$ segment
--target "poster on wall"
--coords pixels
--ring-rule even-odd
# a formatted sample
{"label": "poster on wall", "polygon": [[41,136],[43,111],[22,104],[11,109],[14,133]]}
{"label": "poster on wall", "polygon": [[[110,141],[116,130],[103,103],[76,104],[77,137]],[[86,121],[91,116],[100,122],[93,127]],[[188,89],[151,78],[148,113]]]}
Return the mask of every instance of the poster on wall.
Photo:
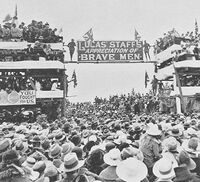
{"label": "poster on wall", "polygon": [[97,41],[91,42],[81,41],[77,41],[78,61],[139,61],[137,62],[143,61],[143,46],[142,41]]}
{"label": "poster on wall", "polygon": [[1,92],[0,90],[0,106],[7,105],[32,105],[36,104],[36,94],[35,90],[24,90],[18,91],[20,92],[14,91],[14,90],[9,93],[5,92],[7,91],[2,90]]}

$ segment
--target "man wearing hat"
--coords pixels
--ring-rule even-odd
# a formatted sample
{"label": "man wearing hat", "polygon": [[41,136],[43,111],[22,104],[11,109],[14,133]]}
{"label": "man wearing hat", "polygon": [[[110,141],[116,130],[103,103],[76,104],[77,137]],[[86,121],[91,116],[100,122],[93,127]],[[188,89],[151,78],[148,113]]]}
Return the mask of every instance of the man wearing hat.
{"label": "man wearing hat", "polygon": [[33,47],[32,49],[31,44],[27,44],[27,48],[25,49],[27,58],[29,60],[33,59],[32,58],[32,56],[34,52]]}

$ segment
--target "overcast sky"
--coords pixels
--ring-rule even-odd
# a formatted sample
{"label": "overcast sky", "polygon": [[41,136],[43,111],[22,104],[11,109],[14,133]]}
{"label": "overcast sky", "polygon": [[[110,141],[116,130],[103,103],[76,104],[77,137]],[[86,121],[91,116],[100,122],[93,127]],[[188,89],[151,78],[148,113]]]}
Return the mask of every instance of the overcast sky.
{"label": "overcast sky", "polygon": [[65,41],[68,42],[71,38],[78,39],[82,39],[83,34],[93,27],[94,39],[99,40],[130,40],[134,38],[134,28],[136,28],[143,38],[150,42],[154,42],[158,38],[166,32],[174,27],[175,28],[182,33],[188,30],[194,30],[195,17],[200,24],[200,1],[198,0],[0,0],[1,5],[0,18],[3,20],[8,13],[14,15],[15,4],[17,4],[19,21],[23,21],[28,24],[32,19],[45,21],[49,22],[51,27],[63,28]]}

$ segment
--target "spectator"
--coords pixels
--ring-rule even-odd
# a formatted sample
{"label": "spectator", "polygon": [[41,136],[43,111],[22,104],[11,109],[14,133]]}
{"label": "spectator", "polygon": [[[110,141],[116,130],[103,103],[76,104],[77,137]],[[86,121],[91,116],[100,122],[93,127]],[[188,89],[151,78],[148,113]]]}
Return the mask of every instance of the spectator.
{"label": "spectator", "polygon": [[69,47],[70,56],[71,62],[73,58],[73,56],[75,49],[76,43],[75,45],[74,39],[71,39],[71,40],[70,44],[69,42],[67,46]]}

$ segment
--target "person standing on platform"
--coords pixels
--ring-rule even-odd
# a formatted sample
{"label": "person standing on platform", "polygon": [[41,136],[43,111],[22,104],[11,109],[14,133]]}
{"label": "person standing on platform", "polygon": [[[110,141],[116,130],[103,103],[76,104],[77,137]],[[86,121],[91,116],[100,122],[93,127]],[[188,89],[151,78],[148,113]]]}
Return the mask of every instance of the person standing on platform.
{"label": "person standing on platform", "polygon": [[67,46],[69,47],[70,56],[71,62],[73,58],[73,56],[75,49],[76,43],[75,45],[74,39],[71,39],[71,43],[70,41]]}
{"label": "person standing on platform", "polygon": [[153,79],[151,83],[152,85],[153,94],[156,95],[157,92],[158,80],[155,76],[154,74]]}
{"label": "person standing on platform", "polygon": [[151,61],[149,52],[151,45],[150,47],[149,43],[145,42],[147,41],[145,40],[143,45],[144,49],[145,56],[147,61],[149,60],[150,62],[150,59]]}

